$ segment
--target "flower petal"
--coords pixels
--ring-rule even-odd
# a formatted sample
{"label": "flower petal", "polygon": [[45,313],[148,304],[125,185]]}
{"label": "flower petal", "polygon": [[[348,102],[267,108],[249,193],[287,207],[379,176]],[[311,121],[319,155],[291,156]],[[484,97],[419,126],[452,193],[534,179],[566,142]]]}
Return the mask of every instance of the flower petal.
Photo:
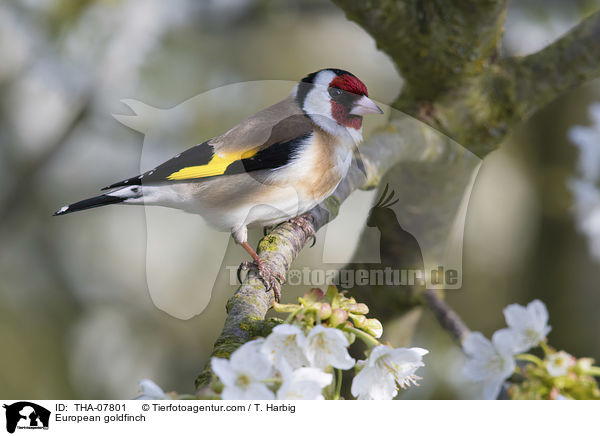
{"label": "flower petal", "polygon": [[306,343],[306,338],[303,332],[299,327],[285,324],[283,324],[274,328],[271,333],[266,339],[262,347],[262,352],[278,369],[283,370],[289,367],[293,369],[306,365],[308,362],[303,349]]}
{"label": "flower petal", "polygon": [[352,383],[351,390],[352,395],[356,397],[360,400],[389,400],[394,398],[398,393],[395,380],[390,373],[382,375],[375,367],[366,367],[355,376]]}
{"label": "flower petal", "polygon": [[541,330],[545,327],[548,321],[549,317],[547,309],[544,303],[537,299],[530,302],[527,306],[527,310],[530,315],[534,321],[537,328]]}
{"label": "flower petal", "polygon": [[310,363],[315,367],[324,369],[329,365],[341,369],[349,369],[354,366],[355,361],[348,353],[347,347],[349,343],[346,337],[339,329],[331,328],[326,328],[322,326],[316,326],[309,333],[304,351]]}
{"label": "flower petal", "polygon": [[274,393],[265,385],[261,383],[254,383],[244,388],[242,388],[234,385],[225,387],[222,392],[221,397],[224,400],[274,400]]}
{"label": "flower petal", "polygon": [[286,399],[311,400],[323,399],[322,390],[325,386],[331,384],[333,378],[331,374],[328,374],[316,368],[301,368],[296,370],[288,377],[284,381],[277,393],[277,399],[281,400]]}
{"label": "flower petal", "polygon": [[526,308],[520,305],[515,303],[507,306],[503,311],[507,325],[512,328],[517,329],[525,329],[529,326],[530,316]]}
{"label": "flower petal", "polygon": [[230,360],[232,369],[239,373],[243,373],[247,374],[254,379],[259,380],[268,378],[272,373],[272,366],[270,361],[265,356],[262,351],[262,347],[264,344],[264,339],[261,338],[256,340],[250,341],[244,344],[232,353]]}
{"label": "flower petal", "polygon": [[154,381],[148,379],[143,379],[138,382],[141,389],[141,394],[135,399],[140,400],[168,399],[165,393]]}
{"label": "flower petal", "polygon": [[504,379],[499,377],[494,377],[486,380],[483,385],[483,400],[496,400],[501,390]]}
{"label": "flower petal", "polygon": [[514,333],[511,329],[500,329],[493,334],[492,339],[492,343],[495,349],[503,356],[511,356],[515,354],[519,348],[519,344]]}
{"label": "flower petal", "polygon": [[265,385],[261,383],[253,383],[247,388],[245,395],[245,399],[252,400],[271,400],[275,399],[275,394]]}
{"label": "flower petal", "polygon": [[216,357],[211,358],[211,369],[217,376],[225,386],[234,385],[237,378],[237,374],[233,369],[229,360]]}
{"label": "flower petal", "polygon": [[367,366],[374,366],[377,360],[385,355],[390,353],[393,349],[390,347],[386,345],[379,345],[374,347],[371,351],[367,360]]}
{"label": "flower petal", "polygon": [[473,332],[468,334],[462,342],[462,347],[464,352],[469,356],[481,358],[490,358],[495,356],[496,352],[492,344],[482,333],[478,332]]}

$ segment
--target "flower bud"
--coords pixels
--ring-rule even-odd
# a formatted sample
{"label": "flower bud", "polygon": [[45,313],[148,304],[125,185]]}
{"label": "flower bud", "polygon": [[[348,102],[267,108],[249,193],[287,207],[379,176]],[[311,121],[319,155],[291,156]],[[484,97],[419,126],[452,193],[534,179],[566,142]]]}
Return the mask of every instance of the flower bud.
{"label": "flower bud", "polygon": [[380,338],[382,336],[383,332],[383,327],[380,321],[374,318],[370,319],[367,319],[366,324],[363,330],[370,334],[376,338]]}
{"label": "flower bud", "polygon": [[363,315],[368,313],[369,311],[368,307],[363,303],[351,303],[345,302],[342,306],[343,308],[352,313],[360,314]]}
{"label": "flower bud", "polygon": [[351,313],[350,312],[349,317],[352,319],[354,326],[360,329],[364,329],[366,327],[367,319],[364,315],[359,315]]}
{"label": "flower bud", "polygon": [[338,297],[339,294],[338,293],[337,287],[333,285],[330,285],[328,288],[326,293],[325,296],[326,299],[331,302]]}
{"label": "flower bud", "polygon": [[282,313],[289,312],[293,312],[300,308],[300,306],[295,304],[282,304],[275,302],[273,304],[273,308],[278,312]]}
{"label": "flower bud", "polygon": [[348,309],[357,305],[356,300],[352,297],[348,297],[350,298],[343,297],[343,298],[340,303],[340,304],[343,308]]}
{"label": "flower bud", "polygon": [[363,303],[358,303],[356,306],[356,310],[353,310],[354,314],[355,313],[366,315],[369,311],[369,309],[367,305]]}
{"label": "flower bud", "polygon": [[578,369],[585,373],[589,372],[593,366],[594,360],[590,358],[581,358],[577,360],[577,364],[576,364]]}
{"label": "flower bud", "polygon": [[329,325],[333,327],[335,327],[345,322],[348,318],[348,313],[344,310],[339,308],[331,310],[333,311],[329,319]]}
{"label": "flower bud", "polygon": [[343,304],[342,307],[349,312],[354,313],[356,313],[358,309],[358,305],[356,304]]}
{"label": "flower bud", "polygon": [[322,290],[318,288],[312,288],[302,297],[299,300],[306,305],[310,305],[321,300],[324,296],[324,294]]}
{"label": "flower bud", "polygon": [[345,336],[348,340],[348,342],[350,345],[354,343],[356,339],[356,335],[354,333],[346,331],[342,331]]}
{"label": "flower bud", "polygon": [[322,303],[320,303],[320,305],[318,309],[319,317],[323,320],[325,320],[329,318],[332,314],[332,309],[330,304],[326,302]]}

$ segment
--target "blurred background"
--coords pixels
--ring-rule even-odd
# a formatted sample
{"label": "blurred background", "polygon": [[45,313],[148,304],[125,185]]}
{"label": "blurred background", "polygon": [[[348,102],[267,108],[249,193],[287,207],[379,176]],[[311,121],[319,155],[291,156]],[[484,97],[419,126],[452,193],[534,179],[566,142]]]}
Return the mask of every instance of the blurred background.
{"label": "blurred background", "polygon": [[[119,123],[111,114],[132,114],[122,99],[133,99],[168,110],[197,95],[228,84],[260,80],[296,81],[311,71],[333,66],[351,71],[368,84],[370,96],[382,103],[392,103],[403,84],[388,57],[377,51],[373,39],[330,2],[314,0],[172,0],[73,1],[63,0],[4,0],[0,5],[0,344],[0,398],[55,399],[114,399],[135,397],[138,379],[151,378],[166,390],[193,392],[193,381],[203,367],[224,321],[226,301],[236,287],[227,285],[213,294],[207,309],[196,317],[177,319],[158,309],[149,294],[146,273],[147,218],[143,208],[107,207],[58,219],[50,216],[59,206],[94,194],[98,188],[139,173],[145,135]],[[502,308],[513,301],[524,304],[538,297],[548,306],[552,328],[550,343],[577,356],[600,358],[600,331],[598,273],[600,265],[600,193],[589,165],[600,167],[600,110],[596,110],[596,128],[588,107],[600,100],[600,81],[593,81],[557,99],[509,136],[502,148],[485,158],[474,187],[465,226],[463,289],[450,292],[447,299],[470,327],[487,335],[504,326]],[[522,0],[509,6],[503,48],[505,55],[524,55],[542,48],[579,22],[581,17],[600,6],[599,0]],[[403,398],[473,398],[475,391],[460,378],[461,352],[426,312],[412,342],[435,352],[423,372],[421,388],[408,390]],[[281,86],[245,107],[229,100],[215,103],[215,108],[231,115],[190,121],[188,131],[156,152],[167,157],[228,128],[237,120],[282,97]],[[227,253],[240,261],[244,253],[231,246]],[[177,287],[193,290],[198,282],[177,283]],[[573,125],[589,127],[576,134]]]}

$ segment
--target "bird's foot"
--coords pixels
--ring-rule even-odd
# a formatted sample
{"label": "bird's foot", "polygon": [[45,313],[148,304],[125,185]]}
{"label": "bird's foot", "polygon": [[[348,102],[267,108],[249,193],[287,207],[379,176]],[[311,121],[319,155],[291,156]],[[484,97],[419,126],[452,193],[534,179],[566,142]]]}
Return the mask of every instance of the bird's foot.
{"label": "bird's foot", "polygon": [[307,240],[311,239],[313,243],[309,246],[312,247],[316,244],[316,239],[314,227],[312,223],[313,218],[310,213],[305,213],[305,214],[292,218],[288,221],[298,226],[303,229],[303,230],[307,236]]}
{"label": "bird's foot", "polygon": [[241,284],[241,272],[251,269],[255,269],[258,273],[259,276],[264,283],[267,291],[273,290],[276,302],[279,302],[281,297],[281,285],[285,279],[281,274],[276,271],[265,261],[261,259],[253,261],[245,261],[241,263],[237,271],[238,279]]}
{"label": "bird's foot", "polygon": [[285,281],[285,277],[283,277],[280,273],[276,271],[266,262],[261,260],[258,264],[258,271],[259,275],[262,279],[265,284],[267,291],[273,290],[276,302],[280,302],[281,296],[281,284]]}

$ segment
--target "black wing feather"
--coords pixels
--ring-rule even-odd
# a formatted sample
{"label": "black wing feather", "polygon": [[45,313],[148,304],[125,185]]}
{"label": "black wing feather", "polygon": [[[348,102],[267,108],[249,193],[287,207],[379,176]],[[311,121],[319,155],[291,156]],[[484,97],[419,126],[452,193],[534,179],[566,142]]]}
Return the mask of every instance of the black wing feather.
{"label": "black wing feather", "polygon": [[213,147],[208,144],[208,142],[204,142],[189,149],[168,160],[155,168],[133,178],[124,180],[103,188],[103,190],[112,189],[117,187],[135,185],[169,182],[165,179],[171,174],[183,168],[188,166],[205,165],[209,163],[214,154]]}
{"label": "black wing feather", "polygon": [[[288,164],[295,156],[304,142],[313,132],[308,117],[301,115],[296,115],[283,120],[274,126],[268,140],[260,147],[260,151],[250,157],[233,162],[226,169],[222,175],[230,175],[253,172],[263,170],[274,170]],[[186,179],[169,180],[167,177],[183,168],[208,164],[214,156],[214,149],[208,140],[185,151],[155,168],[135,177],[118,182],[104,188],[103,190],[126,186],[146,184],[177,183],[199,180],[197,177]],[[203,180],[222,176],[215,175],[201,178]]]}

